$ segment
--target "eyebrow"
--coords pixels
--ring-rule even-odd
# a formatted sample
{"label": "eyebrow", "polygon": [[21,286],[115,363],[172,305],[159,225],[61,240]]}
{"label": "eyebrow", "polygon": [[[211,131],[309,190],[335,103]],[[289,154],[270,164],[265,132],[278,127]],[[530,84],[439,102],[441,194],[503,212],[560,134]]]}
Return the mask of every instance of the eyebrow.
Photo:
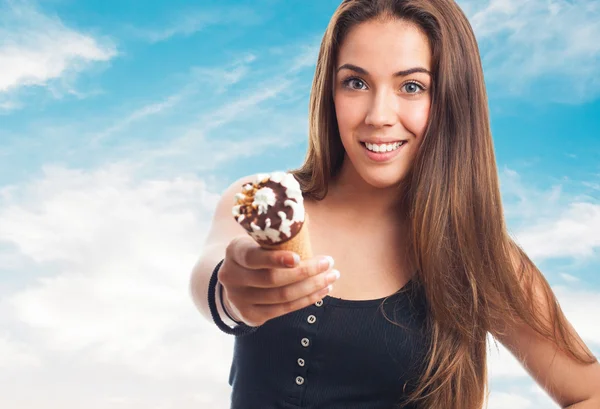
{"label": "eyebrow", "polygon": [[[416,73],[425,73],[431,76],[431,72],[423,67],[416,67],[410,68],[405,70],[399,71],[392,75],[395,77],[400,77],[410,75]],[[347,63],[341,66],[337,69],[336,73],[343,69],[348,69],[359,73],[363,75],[369,75],[369,73],[364,69],[355,65]]]}

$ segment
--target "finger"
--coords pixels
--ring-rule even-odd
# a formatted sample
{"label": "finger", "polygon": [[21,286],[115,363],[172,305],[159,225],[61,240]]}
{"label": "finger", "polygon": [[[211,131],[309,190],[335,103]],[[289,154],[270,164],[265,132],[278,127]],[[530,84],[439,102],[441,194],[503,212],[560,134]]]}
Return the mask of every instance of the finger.
{"label": "finger", "polygon": [[302,281],[326,271],[330,270],[334,264],[333,258],[329,256],[323,256],[301,261],[298,267],[285,269],[266,269],[254,271],[248,275],[247,285],[250,287],[265,288],[273,288],[286,286],[298,282]]}
{"label": "finger", "polygon": [[251,288],[247,289],[247,293],[248,297],[254,300],[256,305],[262,305],[281,304],[301,299],[326,288],[340,277],[340,272],[336,270],[332,270],[318,274],[315,276],[286,286],[267,289]]}
{"label": "finger", "polygon": [[313,304],[322,299],[332,290],[332,285],[329,286],[316,292],[296,300],[281,304],[267,305],[257,305],[253,306],[256,316],[266,316],[270,317],[269,319],[275,318],[306,307]]}
{"label": "finger", "polygon": [[279,268],[289,268],[297,266],[300,261],[299,255],[293,252],[284,250],[269,250],[261,248],[257,242],[249,236],[240,236],[233,239],[227,249],[231,258],[234,262],[244,268],[254,270],[266,268],[268,269]]}

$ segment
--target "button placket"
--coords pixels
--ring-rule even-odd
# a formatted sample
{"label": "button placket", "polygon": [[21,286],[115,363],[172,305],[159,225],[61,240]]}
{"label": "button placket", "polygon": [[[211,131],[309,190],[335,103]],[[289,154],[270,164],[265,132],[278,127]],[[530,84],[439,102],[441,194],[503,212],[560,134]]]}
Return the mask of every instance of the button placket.
{"label": "button placket", "polygon": [[[305,359],[299,357],[296,362],[297,364],[298,372],[296,375],[295,382],[297,386],[303,386],[305,382],[306,370],[306,363]],[[300,343],[304,350],[308,350],[311,344],[311,340],[307,337],[301,339]],[[304,355],[308,355],[307,351]]]}
{"label": "button placket", "polygon": [[309,313],[306,317],[306,325],[305,323],[306,335],[299,341],[305,352],[305,357],[298,357],[296,362],[298,371],[296,375],[295,382],[297,386],[305,387],[307,379],[306,380],[307,367],[310,362],[310,351],[309,347],[311,346],[312,340],[317,333],[318,326],[316,325],[319,317],[323,312],[324,299],[320,299],[307,309]]}

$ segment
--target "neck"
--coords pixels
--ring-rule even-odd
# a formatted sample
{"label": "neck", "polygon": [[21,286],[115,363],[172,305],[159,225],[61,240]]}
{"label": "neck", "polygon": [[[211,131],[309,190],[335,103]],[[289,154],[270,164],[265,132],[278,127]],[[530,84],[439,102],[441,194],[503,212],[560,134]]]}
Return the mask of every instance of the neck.
{"label": "neck", "polygon": [[[355,215],[358,217],[371,219],[388,220],[391,218],[396,220],[401,219],[400,201],[401,189],[397,186],[386,188],[378,188],[370,185],[362,179],[350,162],[346,157],[341,169],[337,176],[330,181],[327,197],[330,206],[333,206],[347,214]],[[364,211],[368,208],[368,212]]]}

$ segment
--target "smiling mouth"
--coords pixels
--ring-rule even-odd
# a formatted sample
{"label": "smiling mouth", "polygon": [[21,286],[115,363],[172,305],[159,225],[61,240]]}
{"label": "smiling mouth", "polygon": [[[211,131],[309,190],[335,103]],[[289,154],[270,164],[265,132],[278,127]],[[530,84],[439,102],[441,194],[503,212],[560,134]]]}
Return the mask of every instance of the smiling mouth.
{"label": "smiling mouth", "polygon": [[360,141],[361,145],[371,152],[378,153],[383,153],[395,151],[405,144],[406,144],[406,141],[403,140],[392,143],[378,145]]}

